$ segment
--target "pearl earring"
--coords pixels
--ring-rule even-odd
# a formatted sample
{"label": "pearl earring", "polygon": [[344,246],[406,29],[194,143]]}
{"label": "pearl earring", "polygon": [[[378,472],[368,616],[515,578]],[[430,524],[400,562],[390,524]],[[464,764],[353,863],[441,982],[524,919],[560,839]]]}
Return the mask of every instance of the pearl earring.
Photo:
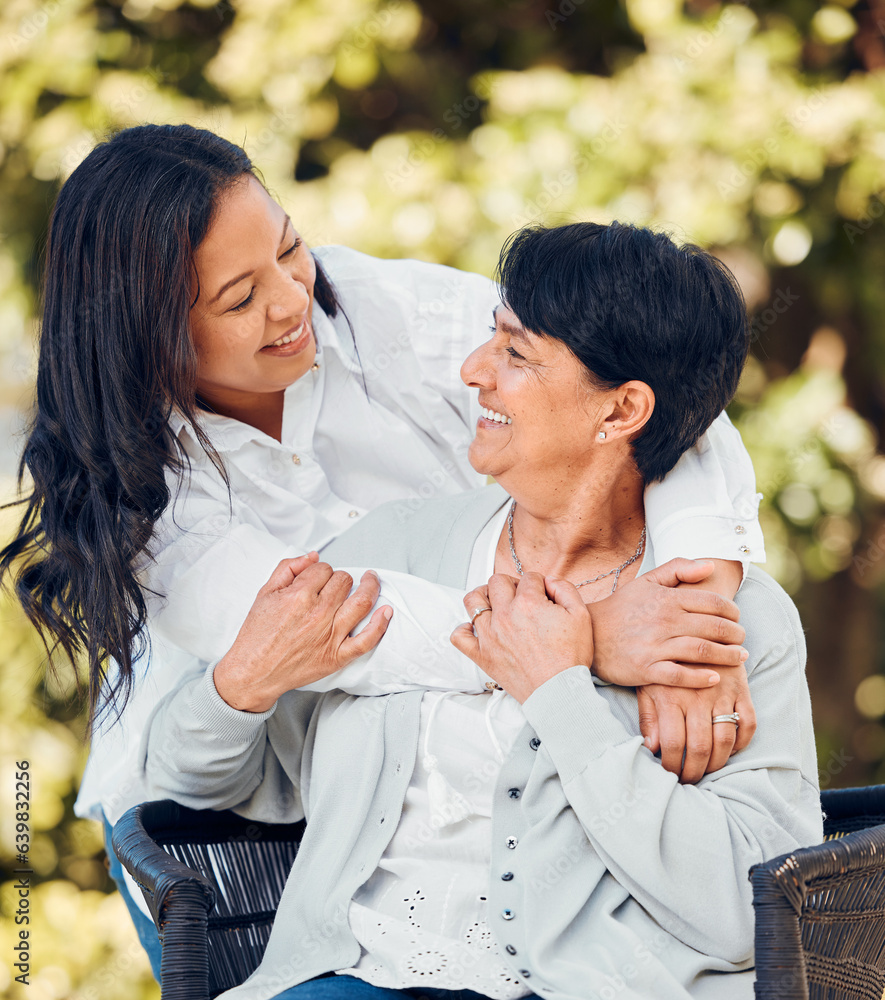
{"label": "pearl earring", "polygon": [[601,440],[605,440],[606,438],[606,432],[604,431],[600,431],[598,435],[599,439]]}

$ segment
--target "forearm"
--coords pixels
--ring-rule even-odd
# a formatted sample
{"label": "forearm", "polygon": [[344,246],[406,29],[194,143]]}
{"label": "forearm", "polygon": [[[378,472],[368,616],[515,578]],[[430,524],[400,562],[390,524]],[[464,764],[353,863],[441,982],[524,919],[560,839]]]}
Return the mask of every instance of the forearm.
{"label": "forearm", "polygon": [[[324,691],[335,689],[358,695],[376,695],[419,688],[480,692],[486,679],[473,664],[450,646],[449,634],[464,618],[461,592],[387,569],[379,574],[383,590],[373,609],[389,604],[394,610],[386,637],[377,648],[336,672],[301,687],[305,690]],[[228,655],[261,587],[266,583],[280,559],[294,555],[289,548],[252,526],[239,525],[224,540],[208,545],[185,571],[167,582],[163,569],[181,555],[176,545],[165,551],[145,581],[145,585],[170,589],[164,604],[153,609],[151,623],[157,635],[186,649],[208,663],[224,659],[223,672],[231,668]],[[356,582],[365,570],[348,569]]]}
{"label": "forearm", "polygon": [[[465,620],[462,591],[392,570],[383,570],[378,573],[382,589],[373,609],[386,605],[392,606],[394,612],[385,635],[377,647],[342,669],[302,688],[311,691],[339,690],[356,695],[378,695],[417,689],[456,691],[471,693],[482,692],[489,678],[467,657],[453,647],[449,638],[453,629]],[[346,571],[356,579],[364,570],[346,567]]]}
{"label": "forearm", "polygon": [[141,757],[143,772],[152,797],[173,799],[191,807],[221,809],[242,805],[252,799],[264,781],[271,781],[278,789],[286,785],[296,786],[307,716],[318,696],[301,694],[301,703],[290,707],[294,750],[286,764],[274,760],[267,738],[267,723],[278,707],[260,715],[237,711],[226,704],[215,689],[210,668],[206,674],[185,683],[165,697],[155,709],[142,740]]}

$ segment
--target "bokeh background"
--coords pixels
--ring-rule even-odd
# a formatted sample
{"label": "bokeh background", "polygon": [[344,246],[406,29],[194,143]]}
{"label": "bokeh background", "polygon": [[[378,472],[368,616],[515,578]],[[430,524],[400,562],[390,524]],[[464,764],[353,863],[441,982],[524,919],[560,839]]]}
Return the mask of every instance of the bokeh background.
{"label": "bokeh background", "polygon": [[[4,0],[0,9],[0,496],[9,500],[33,378],[40,260],[50,208],[60,184],[98,140],[112,130],[137,123],[186,121],[214,129],[245,146],[309,243],[341,242],[378,256],[416,256],[490,274],[504,238],[525,222],[623,219],[661,226],[715,250],[737,273],[753,315],[753,353],[732,411],[755,461],[769,558],[767,568],[797,600],[806,628],[823,786],[885,782],[885,678],[881,643],[885,613],[885,198],[885,1],[801,0],[726,5],[710,0],[143,0]],[[0,606],[0,850],[3,856],[0,994],[32,1000],[159,997],[121,901],[110,889],[97,824],[75,819],[71,808],[84,759],[84,717],[70,676],[48,680],[41,649],[9,597]],[[33,762],[33,963],[30,987],[12,983],[13,768],[22,757]],[[4,512],[0,532],[10,533],[15,512]]]}

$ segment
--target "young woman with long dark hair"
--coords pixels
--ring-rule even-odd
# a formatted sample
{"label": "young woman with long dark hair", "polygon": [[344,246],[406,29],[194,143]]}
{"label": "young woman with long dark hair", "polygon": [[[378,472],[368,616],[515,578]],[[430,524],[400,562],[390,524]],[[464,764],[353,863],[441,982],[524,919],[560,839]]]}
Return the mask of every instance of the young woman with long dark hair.
{"label": "young woman with long dark hair", "polygon": [[[368,574],[351,596],[351,579],[302,553],[321,549],[366,512],[389,500],[401,500],[407,513],[428,499],[485,484],[466,459],[480,407],[458,376],[460,362],[484,337],[499,295],[488,279],[421,262],[377,260],[339,246],[311,252],[259,180],[244,150],[210,132],[188,126],[147,125],[125,130],[93,150],[62,187],[53,214],[46,258],[36,406],[20,469],[30,480],[19,530],[0,555],[0,573],[16,575],[16,594],[50,650],[85,660],[93,745],[77,811],[111,821],[145,796],[136,765],[144,722],[163,693],[226,653],[262,585],[282,559],[299,587],[299,599],[273,641],[289,643],[293,672],[310,662],[321,676],[342,667],[379,642],[388,622],[380,611],[357,637],[350,634],[378,595],[378,581]],[[732,597],[741,579],[740,566],[763,557],[752,468],[737,434],[723,416],[668,477],[647,490],[648,531],[660,563],[676,555],[717,559],[714,571],[682,566],[680,577]],[[728,632],[707,591],[681,588],[648,600],[629,588],[594,607],[595,649],[599,662],[619,656],[648,663],[650,680],[671,677],[671,660],[716,664],[732,704],[751,714],[734,641],[714,641]],[[686,734],[696,730],[673,687],[661,715],[672,733],[664,764],[680,772]],[[686,771],[703,773],[711,757],[701,738],[686,756]],[[629,605],[642,631],[625,640],[619,621]],[[742,725],[738,746],[753,730]]]}

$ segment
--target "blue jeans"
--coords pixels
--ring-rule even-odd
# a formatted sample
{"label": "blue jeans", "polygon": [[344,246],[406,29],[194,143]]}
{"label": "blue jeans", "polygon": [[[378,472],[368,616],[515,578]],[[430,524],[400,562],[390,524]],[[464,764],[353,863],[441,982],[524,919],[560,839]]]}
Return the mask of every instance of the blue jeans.
{"label": "blue jeans", "polygon": [[[457,990],[453,991],[427,987],[409,988],[402,990],[377,987],[351,975],[336,975],[332,974],[309,980],[291,988],[278,995],[277,1000],[488,1000],[483,995],[469,990]],[[533,1000],[533,995],[525,1000]]]}
{"label": "blue jeans", "polygon": [[125,902],[134,923],[139,940],[147,953],[154,976],[159,983],[160,979],[161,948],[157,929],[153,922],[139,907],[131,895],[123,876],[123,869],[113,850],[111,839],[111,827],[107,819],[103,818],[106,850],[109,863],[109,872]]}

